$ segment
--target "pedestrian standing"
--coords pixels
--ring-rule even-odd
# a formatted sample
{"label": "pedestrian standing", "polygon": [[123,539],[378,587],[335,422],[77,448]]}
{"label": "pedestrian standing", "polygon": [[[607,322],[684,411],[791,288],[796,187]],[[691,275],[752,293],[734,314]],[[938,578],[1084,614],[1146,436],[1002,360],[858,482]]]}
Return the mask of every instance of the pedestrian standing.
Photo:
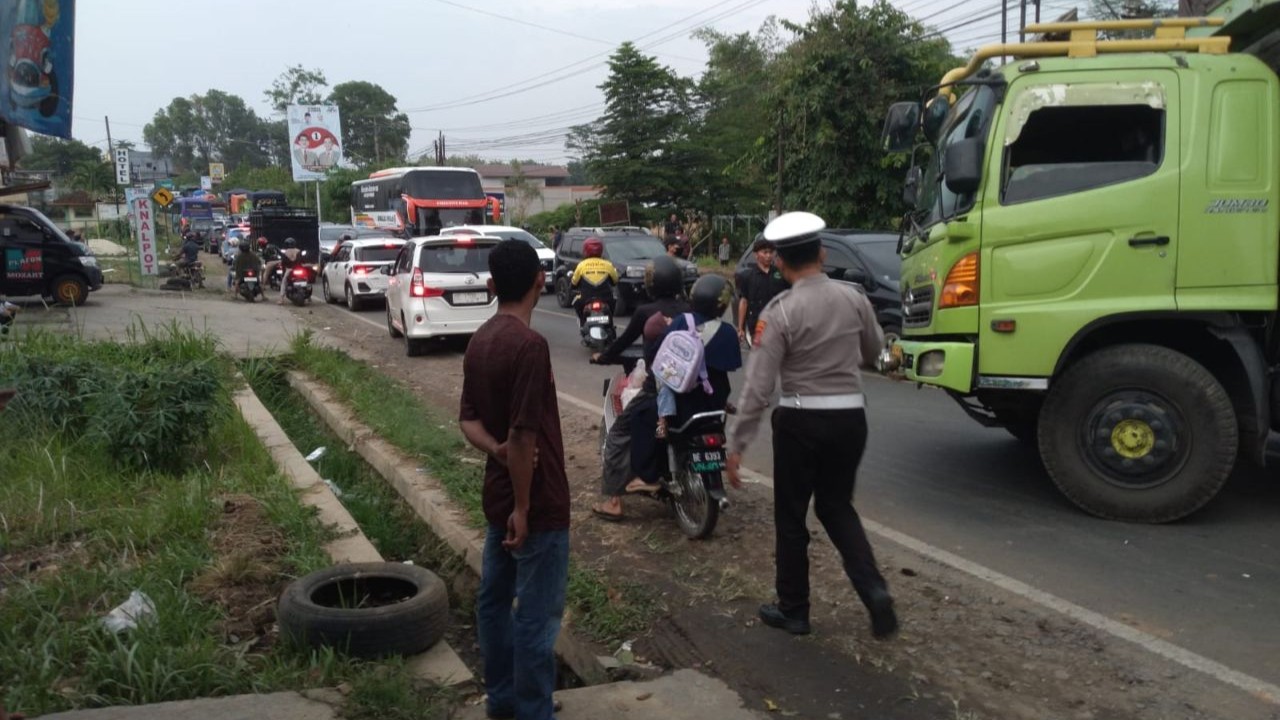
{"label": "pedestrian standing", "polygon": [[752,245],[756,262],[739,274],[736,279],[739,298],[737,318],[739,338],[750,347],[756,343],[756,333],[758,320],[762,312],[772,299],[787,288],[787,284],[782,274],[775,265],[775,246],[765,237],[761,237]]}
{"label": "pedestrian standing", "polygon": [[718,249],[718,258],[722,268],[727,267],[729,263],[731,251],[731,248],[729,240],[727,236],[723,236]]}
{"label": "pedestrian standing", "polygon": [[563,238],[563,233],[557,226],[553,225],[551,229],[552,230],[553,250],[554,251],[558,252]]}
{"label": "pedestrian standing", "polygon": [[556,680],[555,641],[560,629],[567,587],[570,504],[555,383],[547,340],[529,327],[533,311],[542,293],[544,276],[534,248],[520,240],[500,242],[489,254],[489,290],[498,297],[498,312],[473,335],[465,355],[460,424],[467,441],[487,455],[482,498],[487,527],[476,611],[489,718],[552,719]]}
{"label": "pedestrian standing", "polygon": [[873,635],[878,638],[890,637],[898,628],[893,602],[852,501],[857,469],[867,440],[867,422],[859,366],[874,361],[884,340],[869,300],[855,288],[831,280],[822,272],[825,252],[817,235],[826,225],[816,214],[796,212],[781,215],[767,226],[763,236],[776,244],[782,272],[793,287],[772,300],[760,316],[757,347],[749,359],[738,419],[728,437],[727,473],[732,487],[740,487],[741,455],[754,438],[779,376],[782,393],[772,417],[774,464],[773,470],[776,544],[776,604],[761,605],[759,615],[764,624],[796,634],[810,633],[810,593],[807,549],[810,538],[806,521],[811,498],[818,518],[841,556],[845,571],[870,614]]}

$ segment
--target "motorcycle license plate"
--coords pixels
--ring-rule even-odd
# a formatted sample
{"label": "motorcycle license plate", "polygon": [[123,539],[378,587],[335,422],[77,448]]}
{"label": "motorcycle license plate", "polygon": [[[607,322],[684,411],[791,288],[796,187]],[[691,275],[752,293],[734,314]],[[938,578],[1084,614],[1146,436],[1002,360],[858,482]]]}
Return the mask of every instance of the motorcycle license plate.
{"label": "motorcycle license plate", "polygon": [[701,452],[691,452],[689,461],[691,469],[695,472],[713,472],[725,470],[725,459],[722,451],[703,451]]}
{"label": "motorcycle license plate", "polygon": [[306,282],[294,282],[291,287],[298,288],[309,288],[311,283]]}
{"label": "motorcycle license plate", "polygon": [[460,292],[453,295],[455,304],[487,304],[489,300],[487,292]]}
{"label": "motorcycle license plate", "polygon": [[609,320],[606,316],[593,316],[587,318],[586,321],[587,324],[607,324]]}
{"label": "motorcycle license plate", "polygon": [[255,278],[246,278],[241,281],[246,284],[257,284],[258,280]]}

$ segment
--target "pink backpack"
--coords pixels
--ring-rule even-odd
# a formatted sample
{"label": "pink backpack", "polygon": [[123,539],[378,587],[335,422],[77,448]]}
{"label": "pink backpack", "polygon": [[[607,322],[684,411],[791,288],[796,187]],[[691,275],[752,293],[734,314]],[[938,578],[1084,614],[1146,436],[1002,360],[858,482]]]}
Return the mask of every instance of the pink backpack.
{"label": "pink backpack", "polygon": [[704,359],[704,343],[691,314],[684,314],[686,329],[668,331],[654,359],[653,372],[656,380],[665,384],[678,393],[686,393],[699,384],[708,395],[712,390],[707,374]]}

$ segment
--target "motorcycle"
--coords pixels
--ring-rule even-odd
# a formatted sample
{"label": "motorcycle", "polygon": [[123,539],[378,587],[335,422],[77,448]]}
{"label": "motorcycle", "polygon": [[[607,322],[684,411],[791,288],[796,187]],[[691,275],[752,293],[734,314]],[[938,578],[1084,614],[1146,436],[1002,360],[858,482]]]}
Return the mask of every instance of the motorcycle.
{"label": "motorcycle", "polygon": [[248,268],[245,273],[239,284],[238,291],[240,296],[249,302],[255,302],[256,298],[260,297],[263,295],[258,276],[254,270]]}
{"label": "motorcycle", "polygon": [[193,263],[181,266],[175,262],[170,264],[169,269],[170,279],[184,282],[191,288],[204,288],[204,272],[203,263],[198,260]]}
{"label": "motorcycle", "polygon": [[284,274],[283,268],[278,262],[272,269],[268,279],[269,288],[273,291],[279,291]]}
{"label": "motorcycle", "polygon": [[300,265],[292,268],[289,272],[285,295],[295,306],[303,306],[311,298],[315,272],[310,266]]}
{"label": "motorcycle", "polygon": [[[727,411],[700,412],[668,428],[666,445],[667,461],[659,480],[659,489],[653,492],[634,493],[647,495],[670,506],[681,531],[690,539],[706,539],[714,532],[720,513],[730,507],[723,481],[726,466],[725,435]],[[605,439],[611,426],[624,409],[623,393],[631,382],[630,376],[641,356],[637,349],[625,351],[621,359],[623,371],[605,381],[601,439],[601,453],[603,462]]]}
{"label": "motorcycle", "polygon": [[597,299],[585,301],[584,312],[584,319],[580,326],[580,332],[583,344],[597,351],[602,351],[613,343],[616,337],[616,330],[611,308],[608,303],[602,300]]}

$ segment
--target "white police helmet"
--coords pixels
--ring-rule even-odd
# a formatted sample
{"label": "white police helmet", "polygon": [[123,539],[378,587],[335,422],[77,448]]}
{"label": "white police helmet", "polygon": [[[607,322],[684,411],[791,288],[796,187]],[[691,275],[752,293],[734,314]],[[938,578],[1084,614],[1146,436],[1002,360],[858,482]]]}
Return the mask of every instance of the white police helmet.
{"label": "white police helmet", "polygon": [[773,243],[779,249],[793,247],[819,240],[818,234],[827,227],[825,221],[817,215],[806,212],[789,212],[778,216],[765,227],[763,237]]}

